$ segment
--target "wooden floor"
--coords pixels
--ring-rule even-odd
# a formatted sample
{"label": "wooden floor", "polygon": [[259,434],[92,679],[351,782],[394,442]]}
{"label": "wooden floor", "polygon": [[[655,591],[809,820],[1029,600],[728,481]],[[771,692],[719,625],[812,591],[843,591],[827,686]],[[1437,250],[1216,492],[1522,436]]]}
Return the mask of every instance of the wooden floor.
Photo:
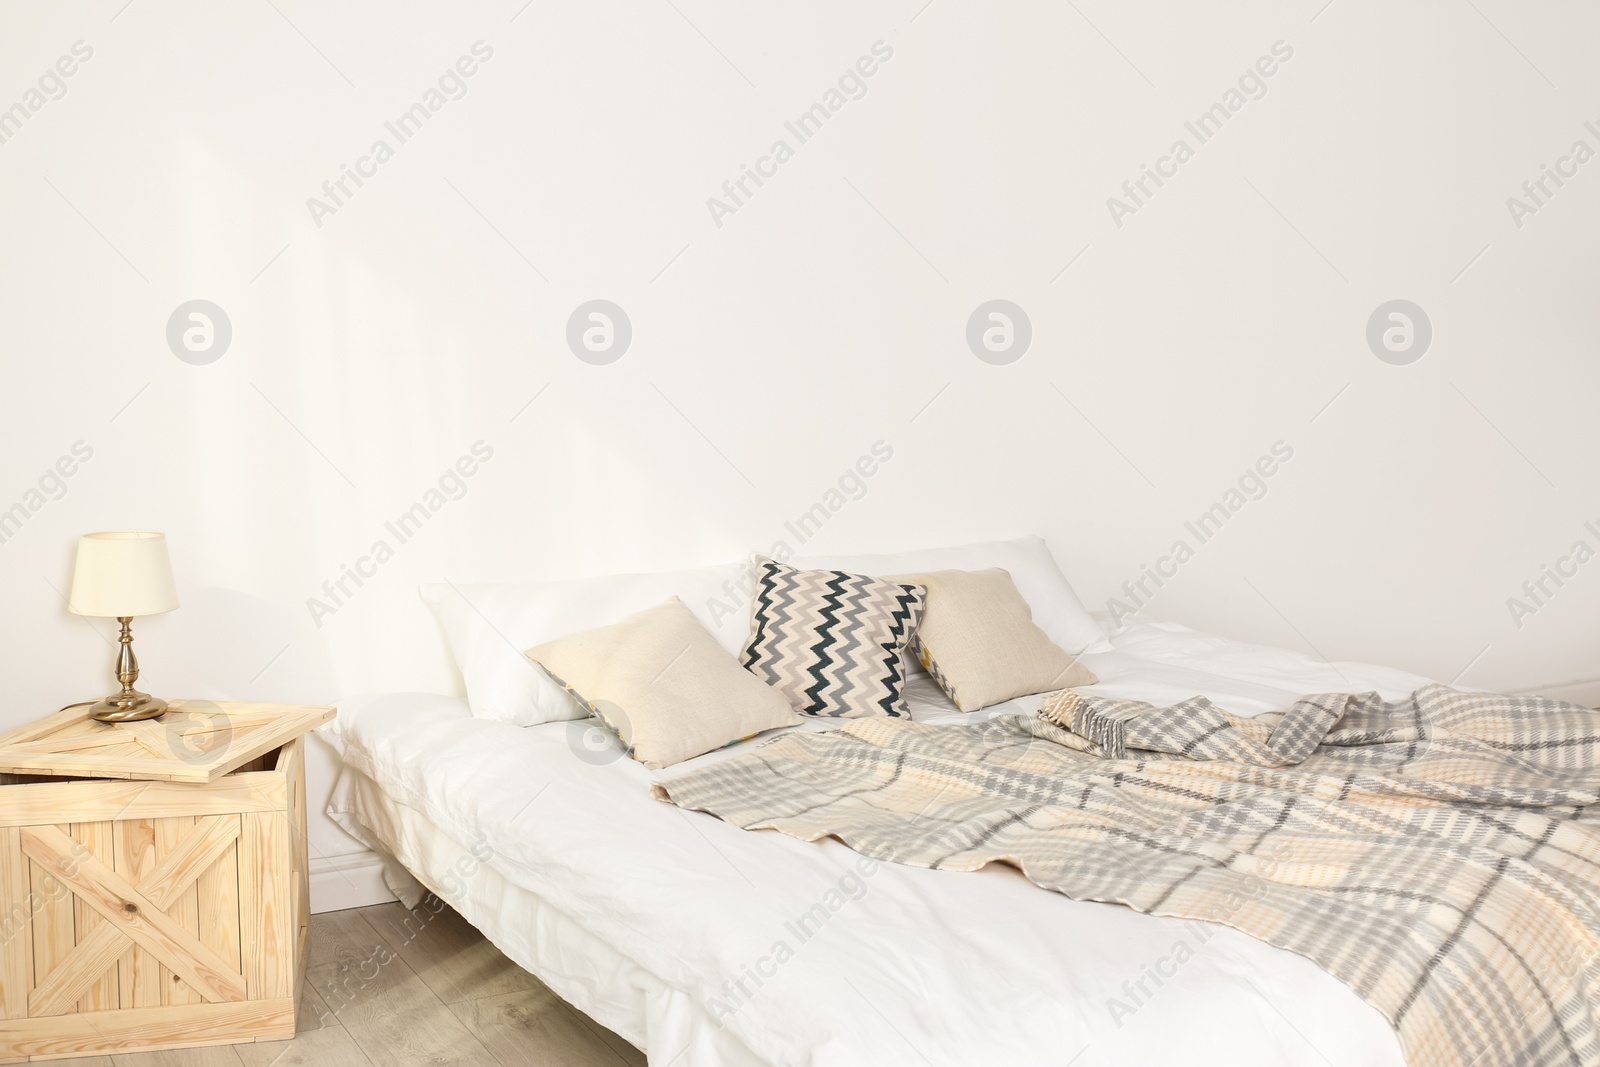
{"label": "wooden floor", "polygon": [[646,1064],[644,1053],[566,1004],[537,979],[513,964],[443,902],[431,898],[411,912],[398,903],[311,916],[308,972],[296,1038],[286,1041],[49,1061],[59,1067],[383,1067],[495,1067],[614,1067]]}

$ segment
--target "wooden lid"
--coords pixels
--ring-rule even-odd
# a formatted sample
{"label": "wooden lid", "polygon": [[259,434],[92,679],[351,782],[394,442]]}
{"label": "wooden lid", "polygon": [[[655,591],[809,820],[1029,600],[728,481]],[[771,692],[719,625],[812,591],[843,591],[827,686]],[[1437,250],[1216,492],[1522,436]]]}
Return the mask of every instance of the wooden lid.
{"label": "wooden lid", "polygon": [[0,772],[66,777],[208,783],[335,717],[334,707],[175,699],[166,713],[149,720],[112,724],[89,719],[87,708],[70,708],[0,736]]}

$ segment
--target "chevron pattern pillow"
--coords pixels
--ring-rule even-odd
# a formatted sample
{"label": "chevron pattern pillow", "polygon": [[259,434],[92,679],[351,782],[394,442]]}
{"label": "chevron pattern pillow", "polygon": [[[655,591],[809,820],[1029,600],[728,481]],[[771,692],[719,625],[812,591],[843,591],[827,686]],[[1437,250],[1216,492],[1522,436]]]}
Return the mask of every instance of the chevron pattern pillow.
{"label": "chevron pattern pillow", "polygon": [[920,622],[926,595],[925,587],[832,570],[801,570],[756,556],[757,582],[750,636],[740,660],[747,669],[785,696],[796,710],[807,715],[847,718],[876,717],[907,717],[901,656]]}

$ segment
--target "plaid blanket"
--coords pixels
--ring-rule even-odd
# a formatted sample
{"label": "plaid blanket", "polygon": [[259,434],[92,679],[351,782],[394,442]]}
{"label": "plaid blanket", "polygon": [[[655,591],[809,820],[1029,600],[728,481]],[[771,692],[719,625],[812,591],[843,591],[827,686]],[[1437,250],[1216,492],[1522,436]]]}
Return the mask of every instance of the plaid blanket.
{"label": "plaid blanket", "polygon": [[1076,899],[1119,903],[1147,913],[1221,923],[1314,960],[1390,1019],[1412,1067],[1600,1064],[1596,1011],[1600,979],[1600,713],[1554,700],[1461,692],[1433,684],[1397,703],[1372,694],[1311,695],[1284,711],[1252,719],[1235,716],[1198,697],[1167,708],[1064,691],[1048,699],[1038,716],[1008,716],[973,724],[931,725],[888,719],[855,720],[829,732],[784,734],[745,753],[656,784],[655,797],[751,829],[774,829],[808,841],[830,835],[878,859],[940,869],[973,870],[995,861],[1014,863],[1036,884]]}

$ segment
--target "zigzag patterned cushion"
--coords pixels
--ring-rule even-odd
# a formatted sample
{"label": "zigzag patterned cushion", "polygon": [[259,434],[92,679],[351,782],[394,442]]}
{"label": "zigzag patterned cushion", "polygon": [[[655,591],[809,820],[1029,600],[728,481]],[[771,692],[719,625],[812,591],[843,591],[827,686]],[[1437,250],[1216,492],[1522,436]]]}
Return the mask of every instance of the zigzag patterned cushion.
{"label": "zigzag patterned cushion", "polygon": [[796,710],[807,715],[849,718],[872,717],[907,717],[901,656],[920,622],[925,600],[925,587],[832,570],[801,570],[756,556],[757,580],[751,633],[740,660],[746,668],[785,696]]}

